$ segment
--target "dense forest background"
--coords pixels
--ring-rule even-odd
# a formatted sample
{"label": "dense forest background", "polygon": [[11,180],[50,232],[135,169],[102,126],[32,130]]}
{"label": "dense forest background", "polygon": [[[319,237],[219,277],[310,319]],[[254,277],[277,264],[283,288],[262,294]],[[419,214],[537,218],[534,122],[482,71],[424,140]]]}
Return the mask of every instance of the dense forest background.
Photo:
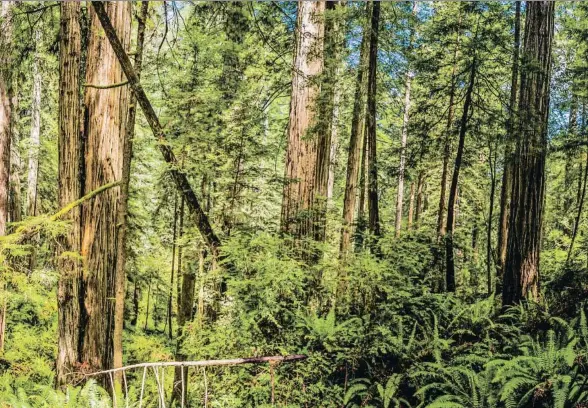
{"label": "dense forest background", "polygon": [[[588,91],[588,2],[343,2],[207,2],[203,1],[71,2],[2,1],[0,23],[0,407],[200,406],[209,407],[549,407],[588,408],[588,326],[585,301],[588,288]],[[303,354],[303,361],[217,367],[132,369],[93,376],[96,372],[144,362],[185,361]]]}

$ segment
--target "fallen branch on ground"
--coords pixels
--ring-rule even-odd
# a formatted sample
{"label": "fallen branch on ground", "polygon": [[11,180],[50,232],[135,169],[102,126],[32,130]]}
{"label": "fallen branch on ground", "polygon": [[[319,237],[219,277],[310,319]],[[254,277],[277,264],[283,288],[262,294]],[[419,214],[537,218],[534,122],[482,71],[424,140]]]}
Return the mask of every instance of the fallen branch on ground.
{"label": "fallen branch on ground", "polygon": [[85,374],[86,377],[108,374],[120,371],[125,371],[130,369],[154,367],[196,367],[219,366],[226,366],[246,364],[274,363],[300,361],[309,358],[305,355],[288,355],[286,356],[275,356],[257,357],[230,359],[218,360],[185,361],[171,362],[163,362],[141,363],[102,371]]}

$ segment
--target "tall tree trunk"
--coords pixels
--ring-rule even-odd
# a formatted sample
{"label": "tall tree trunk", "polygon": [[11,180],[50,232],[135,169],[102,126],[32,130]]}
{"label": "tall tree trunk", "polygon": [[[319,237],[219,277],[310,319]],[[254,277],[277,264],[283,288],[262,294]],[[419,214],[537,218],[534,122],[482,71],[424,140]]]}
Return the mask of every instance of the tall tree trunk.
{"label": "tall tree trunk", "polygon": [[337,93],[337,76],[341,63],[341,54],[343,38],[340,27],[341,23],[339,14],[341,5],[340,1],[326,1],[326,10],[324,20],[323,49],[323,62],[324,68],[321,80],[318,125],[318,134],[315,175],[315,188],[313,210],[313,236],[316,241],[324,241],[326,237],[326,216],[328,201],[329,176],[331,169],[331,156],[333,145],[333,132],[336,127],[334,121],[336,106],[335,102]]}
{"label": "tall tree trunk", "polygon": [[175,267],[176,258],[177,240],[178,210],[178,195],[176,192],[174,204],[172,235],[172,255],[170,277],[170,283],[167,306],[166,325],[168,330],[168,334],[169,340],[173,338],[172,318],[173,292],[174,281]]}
{"label": "tall tree trunk", "polygon": [[[58,204],[62,208],[82,196],[81,169],[83,155],[82,146],[80,116],[81,29],[80,25],[81,9],[79,1],[60,2],[59,85],[58,131],[58,184]],[[83,330],[82,324],[83,292],[81,286],[82,265],[74,254],[79,254],[81,250],[81,207],[75,207],[63,217],[72,223],[69,231],[58,239],[57,268],[59,272],[58,293],[58,352],[56,364],[56,384],[61,387],[78,380],[67,375],[76,371],[81,361],[79,356]]]}
{"label": "tall tree trunk", "polygon": [[[395,226],[395,236],[399,238],[402,225],[403,206],[404,194],[404,184],[406,160],[406,152],[409,116],[411,96],[411,89],[413,73],[411,70],[410,61],[411,56],[409,55],[409,61],[406,74],[405,83],[404,108],[403,120],[401,134],[401,145],[398,179]],[[414,29],[411,25],[408,49],[411,53],[414,36]],[[412,10],[413,16],[416,16],[418,6],[416,1],[414,1]]]}
{"label": "tall tree trunk", "polygon": [[486,250],[487,293],[489,296],[494,292],[492,275],[492,223],[494,211],[494,207],[496,184],[496,168],[497,158],[496,145],[493,149],[492,143],[489,143],[489,155],[488,160],[490,168],[491,181],[490,190],[490,195],[487,226],[486,233]]}
{"label": "tall tree trunk", "polygon": [[368,168],[369,164],[368,155],[368,148],[369,142],[367,138],[365,119],[361,123],[362,133],[362,150],[360,166],[359,187],[357,222],[355,234],[355,248],[358,253],[363,247],[367,223],[365,214],[366,212],[366,204],[368,192]]}
{"label": "tall tree trunk", "polygon": [[[136,107],[136,100],[134,95],[130,95],[127,120],[125,127],[122,164],[122,180],[120,199],[117,218],[118,235],[115,274],[115,303],[113,337],[113,364],[114,368],[122,367],[123,361],[123,343],[124,313],[126,274],[125,268],[126,262],[126,240],[128,225],[128,207],[131,163],[133,152],[133,141],[135,133]],[[149,5],[148,1],[142,1],[138,18],[137,39],[134,65],[135,71],[140,78],[141,72],[146,22]],[[121,383],[120,373],[117,373],[116,379],[119,388]]]}
{"label": "tall tree trunk", "polygon": [[33,58],[33,91],[31,107],[31,126],[28,161],[27,194],[27,216],[35,216],[37,212],[37,191],[38,169],[38,157],[40,142],[41,118],[41,76],[39,66],[39,61],[40,57],[38,48],[41,38],[41,30],[37,27],[35,30],[35,40],[36,46]]}
{"label": "tall tree trunk", "polygon": [[11,151],[12,105],[11,97],[12,67],[11,55],[12,33],[12,2],[2,2],[0,13],[0,20],[2,31],[0,39],[0,235],[5,235],[9,216],[10,167]]}
{"label": "tall tree trunk", "polygon": [[454,292],[456,288],[455,275],[455,266],[453,242],[455,211],[459,175],[461,167],[465,143],[465,139],[472,101],[472,95],[474,87],[477,67],[477,60],[475,54],[471,66],[469,82],[465,97],[462,115],[460,122],[460,127],[458,147],[456,155],[449,197],[449,204],[447,216],[447,233],[445,237],[446,251],[446,290],[449,292]]}
{"label": "tall tree trunk", "polygon": [[329,170],[327,188],[327,203],[329,206],[332,204],[333,198],[335,179],[335,174],[337,165],[339,144],[339,115],[340,107],[341,91],[337,88],[335,92],[333,111],[332,120],[331,141],[329,165]]}
{"label": "tall tree trunk", "polygon": [[314,134],[313,128],[316,124],[316,103],[320,93],[320,88],[316,82],[323,70],[323,47],[325,2],[316,2],[298,1],[297,31],[292,82],[292,91],[289,120],[285,173],[286,182],[284,186],[281,217],[282,231],[300,238],[313,236],[318,185],[316,177],[319,142],[319,135]]}
{"label": "tall tree trunk", "polygon": [[583,181],[581,185],[581,192],[579,195],[578,206],[570,243],[568,250],[566,261],[566,265],[568,266],[573,253],[574,244],[576,239],[579,228],[582,215],[583,209],[586,193],[586,189],[588,178],[588,152],[586,152],[585,164],[584,168]]}
{"label": "tall tree trunk", "polygon": [[412,230],[413,226],[414,206],[415,196],[415,183],[411,181],[410,185],[409,202],[408,216],[407,223],[407,228],[409,231]]}
{"label": "tall tree trunk", "polygon": [[[110,300],[116,297],[116,273],[118,241],[121,188],[112,188],[83,206],[82,256],[84,260],[83,288],[84,292],[84,335],[81,357],[93,370],[106,369],[113,367],[113,338],[115,301]],[[129,93],[128,86],[104,89],[86,87],[84,99],[84,112],[85,170],[84,191],[91,191],[104,184],[121,180],[123,176],[124,151],[129,109]],[[119,84],[126,79],[115,54],[103,32],[100,22],[94,10],[89,9],[89,37],[86,76],[86,84],[105,85]],[[128,50],[130,44],[131,22],[131,3],[113,1],[104,3],[108,15],[124,48]]]}
{"label": "tall tree trunk", "polygon": [[[181,361],[185,360],[186,356],[182,349],[184,340],[183,333],[185,325],[193,319],[193,312],[195,289],[196,275],[192,266],[181,269],[179,260],[178,265],[178,278],[182,273],[181,295],[179,296],[178,319],[176,354],[176,360]],[[188,376],[186,367],[176,367],[174,375],[174,392],[173,399],[182,401],[185,400],[187,391],[187,382]],[[204,268],[204,254],[199,250],[199,270],[202,275]],[[184,212],[182,203],[180,210],[180,237],[182,234],[182,229]],[[181,370],[184,370],[183,376]]]}
{"label": "tall tree trunk", "polygon": [[370,233],[373,237],[372,249],[377,253],[377,241],[381,233],[379,210],[378,191],[377,149],[376,126],[376,121],[377,63],[378,46],[380,11],[381,5],[380,1],[374,1],[371,23],[370,38],[370,47],[368,75],[366,129],[366,137],[368,141],[368,159],[369,163],[368,182],[368,206],[369,220],[368,224]]}
{"label": "tall tree trunk", "polygon": [[513,58],[511,73],[511,81],[509,114],[507,125],[507,134],[504,155],[504,165],[501,190],[499,223],[498,236],[498,275],[502,276],[506,259],[508,231],[508,223],[510,203],[510,197],[512,186],[512,162],[511,157],[513,153],[514,135],[515,127],[517,94],[519,71],[519,61],[520,39],[521,26],[520,22],[521,18],[521,1],[515,2],[515,12],[514,35]]}
{"label": "tall tree trunk", "polygon": [[[28,165],[27,186],[26,207],[28,216],[37,216],[37,191],[40,141],[41,119],[41,92],[42,82],[39,64],[40,56],[38,48],[41,40],[41,31],[39,27],[35,27],[35,50],[33,58],[33,91],[31,107],[31,128],[28,152]],[[36,242],[38,239],[38,233],[33,239],[33,244],[29,258],[28,270],[32,272],[36,266]]]}
{"label": "tall tree trunk", "polygon": [[424,171],[420,171],[418,176],[417,185],[417,198],[416,203],[415,220],[415,224],[418,226],[420,220],[420,216],[423,210],[424,194],[425,175]]}
{"label": "tall tree trunk", "polygon": [[[364,28],[360,50],[360,62],[357,69],[357,78],[355,86],[355,92],[347,163],[346,182],[343,206],[343,224],[341,233],[340,252],[343,257],[351,250],[351,239],[353,232],[353,224],[355,213],[357,200],[358,188],[363,142],[363,122],[362,117],[365,111],[365,98],[366,82],[367,76],[364,74],[368,64],[368,31],[367,23]],[[372,2],[366,2],[366,13],[368,21],[370,20]]]}
{"label": "tall tree trunk", "polygon": [[551,70],[551,54],[554,26],[554,2],[547,1],[527,2],[524,40],[523,57],[517,126],[517,145],[513,160],[512,195],[509,222],[508,243],[503,284],[503,304],[508,305],[517,303],[524,299],[537,300],[539,295],[539,261],[543,221],[545,190],[545,170]]}
{"label": "tall tree trunk", "polygon": [[456,34],[456,44],[454,49],[452,67],[452,72],[450,80],[449,101],[447,121],[445,132],[445,136],[443,152],[443,158],[440,193],[437,228],[437,240],[439,243],[446,233],[446,226],[444,219],[447,210],[446,197],[447,183],[449,176],[449,166],[451,151],[451,138],[455,109],[456,76],[457,70],[458,56],[460,47],[461,31],[461,13],[458,19],[458,24]]}
{"label": "tall tree trunk", "polygon": [[11,97],[11,124],[10,135],[11,139],[10,144],[10,173],[9,177],[10,181],[10,214],[9,216],[10,222],[18,222],[22,220],[22,200],[20,176],[22,171],[22,164],[19,146],[20,140],[20,134],[18,126],[19,120],[19,101],[18,80],[14,77],[12,81],[12,86],[9,92]]}

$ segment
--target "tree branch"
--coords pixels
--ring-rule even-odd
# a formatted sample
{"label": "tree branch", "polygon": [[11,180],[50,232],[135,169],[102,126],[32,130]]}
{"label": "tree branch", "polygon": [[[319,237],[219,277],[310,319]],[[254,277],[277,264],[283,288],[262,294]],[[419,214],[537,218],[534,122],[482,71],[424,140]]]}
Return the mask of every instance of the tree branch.
{"label": "tree branch", "polygon": [[121,87],[126,85],[130,82],[127,80],[128,81],[124,81],[117,83],[109,85],[103,85],[89,84],[85,83],[83,86],[87,88],[104,89],[109,89]]}

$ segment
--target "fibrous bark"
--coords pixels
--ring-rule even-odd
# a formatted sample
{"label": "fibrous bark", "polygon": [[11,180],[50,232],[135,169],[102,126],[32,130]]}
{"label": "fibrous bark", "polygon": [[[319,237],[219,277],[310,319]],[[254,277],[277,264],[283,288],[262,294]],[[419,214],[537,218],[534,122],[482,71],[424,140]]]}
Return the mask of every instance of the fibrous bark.
{"label": "fibrous bark", "polygon": [[[116,275],[121,189],[117,188],[108,191],[82,207],[82,236],[81,253],[84,263],[82,284],[84,297],[84,326],[81,359],[94,370],[112,367],[114,346],[114,317],[116,290]],[[104,184],[121,180],[123,176],[123,161],[130,91],[127,86],[106,89],[86,88],[84,97],[83,130],[85,147],[84,162],[84,191],[91,191]],[[103,34],[99,19],[94,10],[89,10],[89,39],[85,82],[92,84],[114,84],[122,82],[125,78],[113,49]],[[114,1],[102,3],[126,51],[130,47],[131,18],[131,3]]]}
{"label": "fibrous bark", "polygon": [[513,53],[513,59],[511,73],[511,81],[509,111],[504,157],[500,204],[500,214],[499,219],[497,269],[499,276],[502,276],[506,258],[510,199],[512,184],[511,178],[512,168],[512,156],[514,140],[513,141],[515,127],[517,94],[519,71],[519,63],[520,33],[521,29],[520,25],[521,5],[519,0],[515,4],[514,40]]}
{"label": "fibrous bark", "polygon": [[549,1],[527,2],[519,100],[516,133],[517,142],[512,163],[512,194],[509,221],[508,242],[503,284],[503,305],[509,305],[525,300],[537,300],[539,295],[539,262],[544,209],[545,187],[545,170],[549,105],[549,89],[551,74],[551,55],[554,27],[554,3]]}
{"label": "fibrous bark", "polygon": [[[83,154],[80,133],[80,100],[81,40],[80,23],[81,9],[79,1],[60,2],[59,87],[58,132],[58,203],[61,208],[82,196],[82,186],[80,176],[80,170]],[[77,207],[66,215],[66,220],[70,221],[71,225],[67,233],[59,238],[57,268],[59,272],[58,293],[58,353],[56,363],[56,382],[59,387],[63,386],[76,379],[68,375],[75,371],[80,363],[79,352],[81,346],[83,294],[81,287],[82,266],[77,255],[81,249],[81,209]]]}
{"label": "fibrous bark", "polygon": [[316,178],[319,137],[316,133],[316,103],[321,91],[317,81],[323,70],[324,2],[314,2],[298,1],[297,33],[293,72],[286,159],[281,219],[282,231],[300,238],[311,237],[315,229],[315,212],[318,186]]}

